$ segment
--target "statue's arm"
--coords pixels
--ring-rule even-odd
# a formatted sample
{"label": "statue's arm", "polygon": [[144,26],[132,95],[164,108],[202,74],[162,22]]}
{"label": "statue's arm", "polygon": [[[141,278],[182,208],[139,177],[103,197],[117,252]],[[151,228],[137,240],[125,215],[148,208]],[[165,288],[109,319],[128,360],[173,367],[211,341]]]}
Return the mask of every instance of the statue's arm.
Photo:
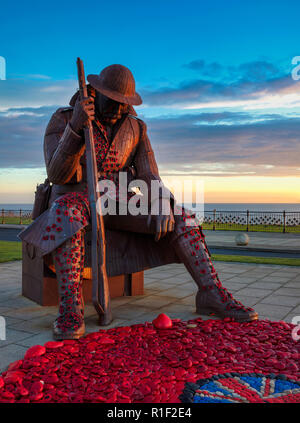
{"label": "statue's arm", "polygon": [[135,157],[135,162],[134,164],[137,171],[137,179],[143,180],[147,183],[149,199],[153,202],[159,198],[165,198],[170,200],[172,205],[174,197],[165,186],[163,190],[155,191],[151,192],[151,181],[157,180],[163,186],[164,186],[159,174],[157,163],[155,157],[149,138],[147,134],[147,128],[144,122],[140,121],[140,127],[141,127],[139,143]]}
{"label": "statue's arm", "polygon": [[79,166],[79,162],[85,148],[83,137],[75,132],[69,123],[71,111],[64,112],[59,110],[54,113],[46,129],[44,140],[44,153],[48,177],[51,182],[57,184],[64,184],[69,182],[76,172]]}

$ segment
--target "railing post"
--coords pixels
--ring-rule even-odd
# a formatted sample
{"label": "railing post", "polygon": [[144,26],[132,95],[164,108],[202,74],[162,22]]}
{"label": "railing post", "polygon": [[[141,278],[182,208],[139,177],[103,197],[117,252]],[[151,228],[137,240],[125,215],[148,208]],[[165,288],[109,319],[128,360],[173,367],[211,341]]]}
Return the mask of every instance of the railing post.
{"label": "railing post", "polygon": [[2,224],[4,224],[4,209],[2,209]]}
{"label": "railing post", "polygon": [[283,214],[283,233],[287,232],[286,231],[286,212],[284,209]]}
{"label": "railing post", "polygon": [[216,228],[216,209],[214,209],[213,212],[213,230],[217,229]]}
{"label": "railing post", "polygon": [[19,224],[22,224],[22,211],[20,208],[19,219]]}
{"label": "railing post", "polygon": [[249,232],[249,217],[250,213],[248,209],[247,212],[247,226],[246,231]]}

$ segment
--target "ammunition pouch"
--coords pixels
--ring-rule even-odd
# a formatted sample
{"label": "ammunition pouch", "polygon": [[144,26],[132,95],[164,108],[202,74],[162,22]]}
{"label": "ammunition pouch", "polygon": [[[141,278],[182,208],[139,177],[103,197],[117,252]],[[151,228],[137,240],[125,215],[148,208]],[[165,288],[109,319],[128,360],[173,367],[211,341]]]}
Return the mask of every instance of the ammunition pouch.
{"label": "ammunition pouch", "polygon": [[33,209],[32,214],[32,218],[33,220],[40,216],[43,212],[47,210],[51,193],[51,189],[52,187],[48,178],[46,179],[45,179],[44,183],[37,185],[37,187],[35,193],[35,197]]}

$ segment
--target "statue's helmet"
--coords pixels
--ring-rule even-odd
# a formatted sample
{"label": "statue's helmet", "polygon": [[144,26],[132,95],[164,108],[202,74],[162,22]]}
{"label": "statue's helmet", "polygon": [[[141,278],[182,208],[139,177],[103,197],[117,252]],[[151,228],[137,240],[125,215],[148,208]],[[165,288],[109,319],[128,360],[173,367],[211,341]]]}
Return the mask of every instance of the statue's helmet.
{"label": "statue's helmet", "polygon": [[87,76],[87,80],[93,88],[109,98],[121,103],[132,105],[139,105],[143,102],[140,96],[135,90],[135,81],[132,73],[127,67],[118,64],[114,64],[104,68],[99,75],[91,74]]}

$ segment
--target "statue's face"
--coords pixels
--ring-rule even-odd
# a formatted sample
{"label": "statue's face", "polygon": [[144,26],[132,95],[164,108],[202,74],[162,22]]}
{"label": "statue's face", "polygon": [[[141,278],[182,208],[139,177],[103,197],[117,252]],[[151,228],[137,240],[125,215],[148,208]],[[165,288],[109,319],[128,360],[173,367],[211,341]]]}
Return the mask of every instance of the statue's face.
{"label": "statue's face", "polygon": [[127,107],[127,105],[122,103],[117,102],[109,98],[98,92],[96,92],[95,103],[95,110],[98,115],[101,116],[101,121],[111,126],[113,125],[121,118]]}

